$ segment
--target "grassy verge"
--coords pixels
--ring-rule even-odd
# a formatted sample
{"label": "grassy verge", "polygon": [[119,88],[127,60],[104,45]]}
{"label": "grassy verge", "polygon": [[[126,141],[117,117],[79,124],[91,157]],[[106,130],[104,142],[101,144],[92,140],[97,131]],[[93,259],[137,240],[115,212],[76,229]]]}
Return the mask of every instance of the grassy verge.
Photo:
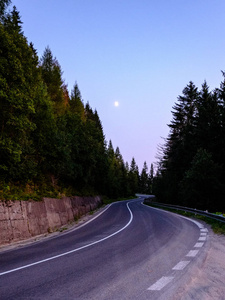
{"label": "grassy verge", "polygon": [[198,219],[203,221],[210,225],[215,234],[221,234],[225,235],[225,223],[221,222],[217,220],[212,219],[205,216],[198,215],[193,213],[175,209],[167,208],[155,205],[156,204],[147,204],[147,205],[169,211],[182,215],[188,217],[195,219]]}

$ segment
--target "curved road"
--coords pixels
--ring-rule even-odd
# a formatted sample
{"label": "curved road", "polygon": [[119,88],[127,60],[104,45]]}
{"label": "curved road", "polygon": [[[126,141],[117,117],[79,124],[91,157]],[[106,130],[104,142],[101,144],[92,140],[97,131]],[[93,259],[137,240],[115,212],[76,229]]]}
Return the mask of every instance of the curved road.
{"label": "curved road", "polygon": [[143,199],[119,202],[111,205],[100,215],[87,224],[76,229],[47,240],[39,242],[17,249],[6,251],[0,254],[0,299],[99,299],[116,299],[168,299],[174,295],[181,284],[187,280],[187,274],[203,259],[204,251],[207,247],[207,229],[201,224],[164,211],[148,207],[142,204]]}

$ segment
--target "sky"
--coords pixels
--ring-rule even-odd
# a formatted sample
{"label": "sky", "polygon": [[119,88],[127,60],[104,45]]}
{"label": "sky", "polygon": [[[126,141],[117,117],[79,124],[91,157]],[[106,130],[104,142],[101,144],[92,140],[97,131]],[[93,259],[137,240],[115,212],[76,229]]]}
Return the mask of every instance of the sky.
{"label": "sky", "polygon": [[12,5],[15,5],[20,13],[23,24],[23,31],[29,42],[33,43],[39,57],[43,55],[45,48],[49,47],[61,66],[63,73],[63,78],[70,92],[77,81],[85,105],[88,101],[92,108],[97,110],[102,123],[106,141],[111,140],[115,150],[118,146],[125,162],[130,163],[133,156],[141,172],[145,160],[150,170],[150,165],[157,162],[158,147],[163,144],[169,132],[168,125],[172,118],[171,111],[178,97],[190,80],[201,89],[201,85],[206,80],[211,90],[219,86],[222,79],[221,70],[225,70],[225,0],[219,0],[45,0],[12,0]]}

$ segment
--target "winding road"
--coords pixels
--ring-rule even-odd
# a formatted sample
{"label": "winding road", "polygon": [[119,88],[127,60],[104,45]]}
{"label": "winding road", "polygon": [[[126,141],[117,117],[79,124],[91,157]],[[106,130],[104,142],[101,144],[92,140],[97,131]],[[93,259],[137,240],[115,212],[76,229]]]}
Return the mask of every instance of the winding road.
{"label": "winding road", "polygon": [[175,295],[180,286],[190,279],[195,269],[199,267],[204,259],[208,241],[207,230],[202,224],[171,213],[143,205],[143,198],[127,201],[117,202],[107,206],[103,212],[84,225],[54,237],[31,244],[18,249],[4,251],[0,253],[0,299],[86,299],[102,300],[119,299],[170,299]]}

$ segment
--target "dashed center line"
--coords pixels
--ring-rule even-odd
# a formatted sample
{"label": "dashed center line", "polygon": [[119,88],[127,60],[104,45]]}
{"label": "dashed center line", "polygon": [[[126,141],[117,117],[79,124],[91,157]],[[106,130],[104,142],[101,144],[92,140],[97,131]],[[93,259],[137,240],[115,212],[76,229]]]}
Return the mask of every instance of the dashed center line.
{"label": "dashed center line", "polygon": [[197,240],[201,241],[205,241],[206,240],[206,236],[202,237],[198,237],[200,238]]}

